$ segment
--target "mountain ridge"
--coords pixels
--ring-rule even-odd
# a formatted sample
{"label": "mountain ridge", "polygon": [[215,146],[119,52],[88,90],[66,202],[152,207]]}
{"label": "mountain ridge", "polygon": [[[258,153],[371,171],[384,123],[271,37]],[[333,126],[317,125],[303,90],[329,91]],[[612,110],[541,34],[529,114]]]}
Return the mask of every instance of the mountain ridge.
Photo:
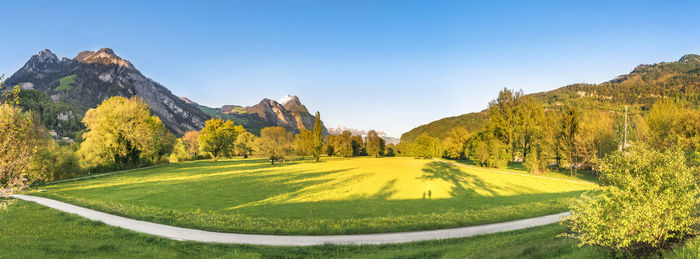
{"label": "mountain ridge", "polygon": [[[226,119],[232,120],[238,124],[242,124],[251,133],[258,134],[263,127],[280,126],[291,132],[296,133],[303,129],[313,130],[315,120],[315,116],[308,112],[308,109],[302,104],[297,96],[289,95],[281,100],[284,104],[266,97],[256,104],[251,106],[229,105],[224,105],[218,108],[210,107],[193,102],[204,112],[213,117],[220,117]],[[328,131],[322,122],[323,135],[327,135]],[[188,100],[186,97],[181,97]]]}
{"label": "mountain ridge", "polygon": [[[200,130],[209,117],[199,109],[186,103],[174,95],[170,90],[153,80],[145,76],[128,61],[118,56],[110,48],[103,48],[95,52],[91,51],[82,51],[72,59],[67,58],[59,59],[50,49],[45,49],[34,55],[16,72],[4,82],[8,85],[18,85],[24,90],[36,90],[45,94],[54,101],[69,105],[80,118],[88,109],[96,107],[104,100],[113,96],[122,96],[126,97],[137,96],[144,100],[150,107],[154,115],[158,116],[168,129],[178,136],[189,130]],[[61,133],[61,129],[54,129]]]}

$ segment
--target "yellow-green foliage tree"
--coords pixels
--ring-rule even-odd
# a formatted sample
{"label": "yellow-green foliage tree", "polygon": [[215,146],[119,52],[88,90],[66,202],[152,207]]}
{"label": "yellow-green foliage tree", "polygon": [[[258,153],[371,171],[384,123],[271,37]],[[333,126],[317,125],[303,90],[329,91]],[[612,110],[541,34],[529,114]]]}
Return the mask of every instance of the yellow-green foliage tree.
{"label": "yellow-green foliage tree", "polygon": [[201,132],[197,131],[188,131],[183,135],[182,139],[185,149],[188,154],[190,158],[194,158],[198,156],[200,151],[199,149],[199,145],[198,138]]}
{"label": "yellow-green foliage tree", "polygon": [[578,161],[588,165],[593,165],[596,160],[603,158],[619,148],[621,138],[615,131],[615,122],[614,118],[609,112],[601,111],[588,111],[582,113],[580,127],[580,134],[577,134],[575,141],[576,141]]}
{"label": "yellow-green foliage tree", "polygon": [[572,214],[564,223],[574,232],[570,236],[579,240],[581,245],[593,245],[621,252],[627,256],[638,256],[648,253],[654,253],[673,245],[673,241],[681,240],[697,233],[694,227],[700,223],[699,213],[700,203],[698,187],[691,169],[687,167],[682,153],[674,151],[659,152],[642,145],[634,145],[626,151],[616,152],[607,157],[600,166],[601,178],[603,185],[602,190],[584,194],[570,206]]}
{"label": "yellow-green foliage tree", "polygon": [[522,91],[515,91],[505,88],[500,91],[498,97],[490,103],[487,110],[489,118],[488,123],[486,127],[490,130],[492,135],[506,145],[508,151],[514,156],[516,152],[515,148],[517,143],[519,130],[518,121],[519,106],[518,105],[522,96]]}
{"label": "yellow-green foliage tree", "polygon": [[242,132],[244,133],[239,134],[235,143],[235,150],[237,154],[237,155],[241,155],[245,158],[248,158],[249,155],[252,155],[255,138],[255,137],[256,136],[251,133],[247,132]]}
{"label": "yellow-green foliage tree", "polygon": [[514,153],[525,161],[531,158],[536,164],[540,154],[534,154],[534,156],[530,157],[531,154],[538,153],[538,149],[541,149],[543,144],[542,138],[543,138],[546,119],[544,110],[541,104],[532,96],[521,96],[516,101],[514,125],[510,125],[515,129],[515,142],[513,143]]}
{"label": "yellow-green foliage tree", "polygon": [[372,157],[380,157],[384,152],[385,147],[385,143],[384,139],[381,138],[375,130],[370,130],[367,135],[366,138],[366,145],[365,143],[367,154]]}
{"label": "yellow-green foliage tree", "polygon": [[74,145],[59,145],[53,140],[46,138],[45,144],[43,144],[38,148],[32,163],[32,170],[35,172],[42,172],[46,181],[51,181],[69,178],[79,175],[83,173],[79,160],[75,153],[75,149]]}
{"label": "yellow-green foliage tree", "polygon": [[234,122],[229,120],[223,120],[219,118],[213,118],[205,121],[205,127],[200,131],[200,135],[198,137],[199,146],[202,152],[206,152],[210,155],[213,161],[217,161],[217,158],[228,155],[234,147],[234,144],[237,139],[239,133],[243,132],[244,130],[241,125],[240,127],[234,126]]}
{"label": "yellow-green foliage tree", "polygon": [[328,142],[329,148],[332,152],[333,155],[343,157],[349,157],[353,156],[352,134],[349,130],[345,130],[339,135],[334,136],[330,138]]}
{"label": "yellow-green foliage tree", "polygon": [[415,157],[422,158],[430,158],[439,156],[441,153],[440,141],[436,138],[430,136],[424,133],[424,134],[419,135],[416,139],[415,143],[411,146],[411,151]]}
{"label": "yellow-green foliage tree", "polygon": [[646,120],[648,125],[649,135],[649,141],[652,146],[661,150],[671,150],[678,149],[684,152],[687,160],[696,165],[700,165],[700,113],[699,111],[683,107],[673,100],[661,100],[654,104],[648,115]]}
{"label": "yellow-green foliage tree", "polygon": [[176,142],[170,155],[169,160],[170,163],[174,163],[181,162],[186,160],[191,159],[186,149],[184,142],[182,138],[176,140]]}
{"label": "yellow-green foliage tree", "polygon": [[[7,195],[26,187],[35,181],[44,180],[43,168],[36,168],[32,166],[36,154],[40,147],[46,143],[47,139],[47,134],[37,119],[33,117],[31,113],[22,111],[17,105],[17,99],[16,97],[19,92],[19,87],[5,93],[3,100],[0,104],[0,195]],[[0,87],[3,85],[0,80]]]}
{"label": "yellow-green foliage tree", "polygon": [[559,145],[562,151],[561,154],[565,156],[569,163],[570,174],[574,174],[577,165],[580,160],[580,155],[577,151],[581,150],[580,131],[580,112],[574,107],[570,107],[563,112],[560,123],[560,130],[558,138],[559,140]]}
{"label": "yellow-green foliage tree", "polygon": [[296,154],[302,157],[309,155],[311,155],[313,150],[314,146],[313,132],[307,129],[303,129],[294,137],[294,150]]}
{"label": "yellow-green foliage tree", "polygon": [[447,136],[443,141],[442,146],[444,150],[445,156],[452,159],[459,159],[463,160],[466,159],[466,153],[465,153],[470,136],[469,132],[463,127],[454,127],[448,132]]}
{"label": "yellow-green foliage tree", "polygon": [[293,138],[291,133],[287,132],[283,127],[280,127],[266,127],[261,130],[261,136],[257,138],[255,142],[256,150],[260,153],[269,156],[271,162],[274,166],[275,161],[282,161],[291,148]]}
{"label": "yellow-green foliage tree", "polygon": [[83,135],[84,140],[81,144],[78,154],[85,166],[91,167],[115,165],[119,166],[128,165],[136,165],[146,162],[157,163],[172,150],[175,140],[174,136],[166,130],[165,126],[158,117],[151,115],[148,105],[137,97],[126,98],[119,95],[106,100],[96,108],[88,110],[83,120],[87,130]]}
{"label": "yellow-green foliage tree", "polygon": [[470,139],[467,149],[469,150],[468,155],[471,160],[480,166],[502,168],[506,166],[511,157],[508,147],[496,137],[492,135],[487,131],[481,131]]}

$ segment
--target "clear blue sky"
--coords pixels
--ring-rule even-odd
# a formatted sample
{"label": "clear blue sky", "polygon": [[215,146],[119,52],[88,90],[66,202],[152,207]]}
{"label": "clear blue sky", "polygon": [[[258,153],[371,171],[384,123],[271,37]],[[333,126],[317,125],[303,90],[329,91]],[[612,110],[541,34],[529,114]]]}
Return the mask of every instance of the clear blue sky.
{"label": "clear blue sky", "polygon": [[131,61],[141,72],[172,90],[176,95],[188,97],[205,105],[218,106],[226,104],[253,105],[266,96],[276,100],[288,94],[298,95],[311,111],[320,110],[327,125],[383,130],[395,137],[416,126],[441,118],[484,109],[502,87],[522,89],[527,93],[543,91],[578,82],[599,83],[630,71],[638,64],[676,60],[686,53],[700,53],[700,1],[508,1],[298,1],[197,1],[175,2],[127,1],[45,1],[12,1],[1,4],[3,20],[0,24],[0,72],[10,76],[31,56],[46,47],[59,56],[72,58],[80,51],[110,47],[120,56]]}

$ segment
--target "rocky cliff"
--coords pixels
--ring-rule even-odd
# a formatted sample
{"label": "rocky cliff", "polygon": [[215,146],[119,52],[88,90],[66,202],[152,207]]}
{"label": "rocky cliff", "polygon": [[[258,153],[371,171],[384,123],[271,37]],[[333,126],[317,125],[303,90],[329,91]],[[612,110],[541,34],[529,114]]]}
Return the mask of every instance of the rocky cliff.
{"label": "rocky cliff", "polygon": [[[280,126],[285,128],[291,132],[297,133],[302,129],[313,130],[315,118],[300,101],[298,97],[290,95],[278,101],[265,98],[255,105],[246,107],[235,105],[225,105],[219,108],[212,108],[205,106],[199,105],[200,109],[206,112],[213,117],[219,117],[232,120],[239,124],[243,125],[248,131],[258,134],[261,128],[272,126]],[[323,126],[323,135],[328,135],[327,129]]]}
{"label": "rocky cliff", "polygon": [[171,131],[177,135],[182,135],[185,131],[201,129],[209,116],[195,106],[184,101],[172,94],[168,89],[145,76],[128,61],[118,56],[109,48],[104,48],[95,52],[91,51],[80,52],[74,59],[64,58],[60,59],[48,49],[43,50],[29,59],[22,68],[6,80],[6,85],[19,85],[23,89],[30,89],[37,90],[46,94],[54,101],[72,106],[80,118],[88,109],[97,107],[102,101],[112,96],[137,96],[143,99],[150,107],[154,115],[158,116]]}

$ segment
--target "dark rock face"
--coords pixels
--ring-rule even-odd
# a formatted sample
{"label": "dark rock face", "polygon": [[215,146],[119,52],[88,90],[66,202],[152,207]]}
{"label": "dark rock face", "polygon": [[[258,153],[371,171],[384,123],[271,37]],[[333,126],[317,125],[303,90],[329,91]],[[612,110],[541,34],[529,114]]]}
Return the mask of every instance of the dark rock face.
{"label": "dark rock face", "polygon": [[[172,94],[167,88],[141,74],[130,62],[115,55],[111,49],[103,48],[96,52],[90,51],[84,51],[80,53],[73,59],[64,58],[60,60],[49,50],[44,50],[31,57],[22,68],[6,80],[6,85],[19,85],[24,89],[34,89],[45,93],[55,101],[72,105],[81,117],[88,109],[96,107],[104,100],[117,95],[126,97],[137,96],[143,99],[150,107],[154,115],[158,116],[168,128],[177,135],[182,135],[185,131],[201,129],[209,116],[193,105],[186,102]],[[72,77],[72,84],[68,79]]]}

